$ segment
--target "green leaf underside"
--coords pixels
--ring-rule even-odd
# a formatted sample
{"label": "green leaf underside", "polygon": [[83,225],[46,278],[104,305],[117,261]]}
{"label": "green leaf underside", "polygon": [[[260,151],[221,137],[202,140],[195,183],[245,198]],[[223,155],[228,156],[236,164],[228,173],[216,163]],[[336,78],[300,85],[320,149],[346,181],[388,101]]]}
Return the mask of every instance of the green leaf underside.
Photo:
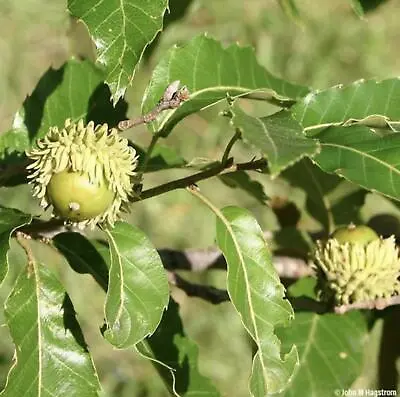
{"label": "green leaf underside", "polygon": [[31,219],[31,215],[23,213],[15,209],[9,208],[5,208],[0,206],[0,284],[3,282],[8,272],[8,266],[7,253],[9,249],[9,242],[10,236],[15,229],[25,224],[30,223]]}
{"label": "green leaf underside", "polygon": [[336,86],[322,91],[312,92],[307,95],[292,108],[294,117],[306,128],[308,127],[322,125],[339,124],[351,119],[361,120],[371,115],[380,115],[396,121],[400,120],[400,79],[396,78],[379,81],[371,80],[367,81],[359,80],[348,86]]}
{"label": "green leaf underside", "polygon": [[162,28],[163,16],[168,4],[167,0],[88,0],[84,1],[78,0],[68,0],[68,8],[72,15],[84,21],[88,29],[97,51],[97,64],[104,68],[106,74],[105,81],[110,87],[114,104],[124,95],[126,88],[132,81],[136,67],[142,56],[144,50]]}
{"label": "green leaf underside", "polygon": [[[161,322],[154,334],[141,343],[137,345],[138,351],[143,355],[152,359],[154,364],[171,392],[177,392],[181,397],[198,396],[217,397],[221,395],[208,378],[207,378],[200,373],[198,367],[198,348],[196,344],[185,335],[182,322],[179,313],[179,308],[177,303],[171,298],[167,311],[165,311]],[[164,362],[166,366],[161,365],[156,362]]]}
{"label": "green leaf underside", "polygon": [[251,196],[257,200],[260,204],[265,205],[268,198],[261,183],[257,181],[252,179],[249,174],[243,171],[238,172],[225,174],[219,176],[219,179],[226,185],[232,188],[238,188],[243,190],[247,192]]}
{"label": "green leaf underside", "polygon": [[19,277],[5,305],[5,314],[10,332],[16,346],[16,362],[9,373],[7,383],[2,395],[11,397],[22,396],[28,397],[47,396],[61,397],[66,396],[97,397],[100,387],[93,363],[89,354],[71,302],[61,284],[47,268],[38,264],[33,264],[31,273],[25,269]]}
{"label": "green leaf underside", "polygon": [[155,331],[160,321],[162,314],[168,303],[169,295],[168,281],[159,255],[142,231],[124,222],[118,222],[113,229],[106,231],[109,243],[111,258],[111,264],[109,276],[109,282],[105,306],[105,313],[107,328],[104,335],[108,341],[119,348],[129,347],[134,345]]}
{"label": "green leaf underside", "polygon": [[262,397],[282,391],[288,384],[298,363],[298,357],[296,347],[292,346],[289,353],[282,358],[280,348],[280,341],[274,333],[275,326],[286,326],[293,317],[293,311],[289,302],[284,299],[284,288],[279,279],[271,260],[271,254],[264,239],[261,229],[254,218],[247,210],[236,207],[227,207],[217,213],[217,244],[223,253],[228,265],[227,286],[232,303],[238,312],[247,331],[251,336],[256,344],[258,349],[254,357],[250,385],[251,396]]}
{"label": "green leaf underside", "polygon": [[181,84],[187,86],[190,92],[190,98],[178,108],[162,114],[150,127],[154,131],[159,131],[161,135],[166,136],[181,119],[189,115],[225,99],[228,92],[230,96],[240,96],[258,90],[264,91],[272,98],[285,100],[299,98],[307,94],[309,90],[305,87],[297,86],[280,79],[276,78],[258,64],[253,50],[249,47],[240,47],[236,43],[224,49],[219,42],[202,34],[193,39],[184,46],[172,48],[155,68],[149,85],[146,90],[142,108],[143,114],[153,109],[163,95],[165,89],[173,81],[180,80]]}
{"label": "green leaf underside", "polygon": [[248,115],[241,110],[239,106],[235,105],[232,109],[233,113],[232,124],[242,132],[242,138],[256,149],[260,151],[267,157],[269,170],[272,176],[277,176],[282,170],[305,156],[312,156],[319,151],[318,141],[312,139],[306,138],[303,133],[302,127],[292,118],[290,112],[286,111],[279,112],[267,117],[259,118]]}
{"label": "green leaf underside", "polygon": [[316,165],[309,159],[305,158],[298,162],[293,166],[285,170],[282,174],[283,178],[289,181],[291,185],[302,189],[306,194],[306,208],[309,214],[319,221],[325,230],[329,233],[333,230],[333,221],[331,212],[332,204],[327,196],[329,192],[333,190],[342,181],[338,176],[326,174]]}
{"label": "green leaf underside", "polygon": [[388,134],[381,137],[368,128],[363,126],[353,126],[351,127],[331,127],[325,130],[317,136],[321,145],[321,152],[314,157],[314,161],[326,172],[334,172],[343,177],[367,189],[379,192],[389,197],[400,200],[400,134],[396,133]]}

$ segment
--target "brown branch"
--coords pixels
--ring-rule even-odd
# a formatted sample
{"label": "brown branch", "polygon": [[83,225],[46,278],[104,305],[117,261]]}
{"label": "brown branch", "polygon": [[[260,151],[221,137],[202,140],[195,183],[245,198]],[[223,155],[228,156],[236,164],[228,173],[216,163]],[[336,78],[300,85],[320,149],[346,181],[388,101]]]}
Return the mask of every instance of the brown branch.
{"label": "brown branch", "polygon": [[226,165],[219,163],[215,166],[211,168],[192,175],[168,182],[158,186],[142,191],[139,197],[132,197],[130,201],[133,202],[141,201],[152,197],[160,195],[173,190],[180,189],[193,185],[202,180],[204,180],[220,174],[233,173],[238,171],[251,170],[262,171],[267,165],[267,161],[264,159],[256,160],[244,163],[233,164],[231,158]]}
{"label": "brown branch", "polygon": [[374,300],[360,302],[356,302],[351,304],[336,306],[334,309],[335,313],[339,314],[343,314],[347,312],[352,310],[367,309],[371,310],[373,309],[382,310],[387,307],[400,304],[400,295],[396,295],[388,298],[381,298]]}
{"label": "brown branch", "polygon": [[[208,270],[219,269],[226,270],[226,262],[220,251],[213,247],[208,249],[189,249],[180,251],[168,249],[159,249],[158,251],[165,268],[169,270],[186,270],[195,272],[199,272]],[[304,260],[297,258],[282,256],[273,256],[273,263],[280,277],[285,278],[296,279],[311,275],[312,271],[311,267]]]}
{"label": "brown branch", "polygon": [[213,304],[218,304],[223,302],[230,301],[229,296],[226,290],[219,289],[212,286],[192,283],[184,279],[175,273],[173,272],[168,272],[168,279],[171,284],[184,291],[188,297],[197,297],[205,300]]}
{"label": "brown branch", "polygon": [[142,124],[146,124],[153,121],[157,118],[160,113],[166,110],[178,108],[181,104],[189,98],[189,92],[185,86],[179,88],[180,82],[179,80],[173,82],[168,86],[164,92],[163,96],[155,108],[148,113],[135,119],[121,121],[118,125],[118,128],[122,131]]}

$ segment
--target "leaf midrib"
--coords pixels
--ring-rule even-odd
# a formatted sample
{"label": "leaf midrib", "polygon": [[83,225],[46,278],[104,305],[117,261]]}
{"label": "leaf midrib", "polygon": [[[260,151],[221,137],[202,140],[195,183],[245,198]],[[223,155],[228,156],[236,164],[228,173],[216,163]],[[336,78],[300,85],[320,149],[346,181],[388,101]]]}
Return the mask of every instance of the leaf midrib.
{"label": "leaf midrib", "polygon": [[[264,380],[266,383],[268,378],[267,373],[264,362],[263,352],[261,348],[260,338],[259,338],[256,320],[252,300],[252,296],[249,285],[249,280],[243,256],[241,252],[239,244],[234,234],[233,228],[231,226],[229,221],[225,217],[223,213],[219,210],[215,208],[214,210],[216,214],[224,224],[231,237],[238,255],[241,266],[242,267],[246,284],[246,292],[248,300],[247,300],[250,311],[252,322],[254,328],[255,340],[258,348],[258,352],[260,356],[260,362],[263,370]],[[254,334],[250,331],[247,326],[244,322],[242,317],[242,322],[245,327],[252,336]],[[228,271],[229,273],[229,266]]]}
{"label": "leaf midrib", "polygon": [[396,173],[400,175],[400,170],[394,167],[390,164],[386,162],[385,162],[380,159],[369,154],[370,153],[363,152],[359,150],[349,146],[344,146],[339,144],[331,143],[327,143],[321,142],[320,144],[323,146],[329,146],[336,147],[340,149],[349,151],[357,153],[358,155],[362,157],[366,157],[386,167],[392,172]]}

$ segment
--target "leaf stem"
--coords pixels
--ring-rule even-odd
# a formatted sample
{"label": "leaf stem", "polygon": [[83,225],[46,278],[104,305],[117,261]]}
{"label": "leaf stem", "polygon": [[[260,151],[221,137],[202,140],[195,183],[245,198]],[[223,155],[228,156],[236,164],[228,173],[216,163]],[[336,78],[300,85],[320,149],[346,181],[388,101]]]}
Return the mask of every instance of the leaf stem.
{"label": "leaf stem", "polygon": [[237,140],[241,138],[241,134],[240,130],[236,128],[235,133],[230,140],[227,145],[223,154],[223,156],[221,162],[222,164],[226,164],[228,160],[230,152],[233,146]]}
{"label": "leaf stem", "polygon": [[261,170],[266,167],[267,163],[266,159],[260,159],[244,163],[233,164],[232,161],[228,161],[227,164],[218,163],[217,165],[211,168],[192,175],[168,182],[152,188],[142,191],[139,197],[132,197],[130,202],[135,202],[140,201],[163,194],[170,191],[191,186],[202,180],[204,180],[220,174],[231,173],[247,170]]}
{"label": "leaf stem", "polygon": [[28,262],[28,273],[30,274],[34,271],[35,261],[33,253],[27,241],[31,239],[31,237],[30,236],[20,231],[16,231],[16,239],[20,246],[22,247],[26,254]]}

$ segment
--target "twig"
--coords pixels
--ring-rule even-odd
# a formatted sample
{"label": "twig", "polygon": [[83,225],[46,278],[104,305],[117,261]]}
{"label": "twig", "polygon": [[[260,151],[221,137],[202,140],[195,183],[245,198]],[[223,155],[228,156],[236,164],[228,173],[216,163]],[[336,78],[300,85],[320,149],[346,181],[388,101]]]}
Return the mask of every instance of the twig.
{"label": "twig", "polygon": [[146,114],[135,119],[120,121],[117,127],[122,131],[142,124],[146,124],[155,120],[160,113],[166,110],[178,108],[181,104],[189,98],[189,93],[188,89],[184,86],[179,89],[180,82],[179,80],[173,82],[168,86],[164,92],[163,96],[159,102],[153,110]]}
{"label": "twig", "polygon": [[338,306],[334,308],[335,313],[339,314],[343,314],[351,310],[366,309],[370,309],[370,310],[374,309],[381,310],[385,309],[387,307],[400,304],[400,295],[396,295],[388,298],[381,298],[374,300],[369,301],[357,302],[350,304]]}
{"label": "twig", "polygon": [[267,166],[267,162],[264,158],[259,160],[251,161],[246,163],[232,164],[232,161],[228,161],[228,164],[224,165],[220,163],[213,167],[207,170],[179,179],[142,191],[139,197],[134,196],[131,198],[131,202],[135,202],[140,201],[163,194],[170,191],[187,187],[193,185],[202,180],[204,180],[220,174],[229,173],[246,170],[262,170]]}
{"label": "twig", "polygon": [[188,297],[197,297],[205,300],[213,304],[218,304],[223,302],[230,301],[229,296],[226,290],[219,289],[212,286],[206,285],[196,284],[189,282],[173,272],[168,272],[168,279],[171,284],[184,291]]}

